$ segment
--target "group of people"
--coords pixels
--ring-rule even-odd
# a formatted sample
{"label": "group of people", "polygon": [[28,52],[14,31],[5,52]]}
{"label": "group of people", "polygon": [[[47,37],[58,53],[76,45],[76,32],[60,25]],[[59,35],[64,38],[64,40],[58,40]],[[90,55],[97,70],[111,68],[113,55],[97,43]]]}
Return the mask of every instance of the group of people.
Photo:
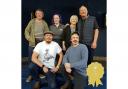
{"label": "group of people", "polygon": [[84,89],[86,80],[86,75],[85,71],[88,64],[89,65],[90,64],[93,58],[94,52],[94,50],[97,46],[97,41],[99,33],[99,28],[95,17],[91,16],[89,16],[88,11],[86,7],[82,5],[79,9],[79,14],[81,18],[80,17],[79,21],[77,15],[72,15],[70,18],[70,24],[68,25],[63,25],[61,20],[61,16],[58,14],[54,14],[53,16],[52,23],[54,23],[50,26],[49,27],[45,20],[43,20],[44,14],[42,10],[38,8],[35,12],[35,14],[36,18],[32,19],[28,24],[25,30],[25,38],[28,40],[29,44],[29,58],[31,61],[29,65],[29,71],[28,75],[29,75],[26,81],[26,82],[30,82],[31,78],[32,79],[36,80],[35,85],[34,83],[33,89],[40,89],[40,78],[39,74],[42,73],[45,75],[48,82],[48,87],[51,89],[56,89],[56,83],[55,81],[56,73],[60,70],[63,75],[64,79],[66,80],[64,85],[61,86],[60,89],[68,89],[68,88],[71,84],[71,80],[73,79],[74,80],[74,84],[73,89]]}

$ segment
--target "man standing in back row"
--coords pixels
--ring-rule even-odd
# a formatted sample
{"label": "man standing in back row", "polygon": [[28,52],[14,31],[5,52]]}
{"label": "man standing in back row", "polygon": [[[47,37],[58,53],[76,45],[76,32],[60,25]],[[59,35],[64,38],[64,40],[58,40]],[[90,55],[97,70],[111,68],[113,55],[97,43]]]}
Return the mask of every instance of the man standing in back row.
{"label": "man standing in back row", "polygon": [[[25,29],[25,34],[24,32],[26,40],[29,42],[28,52],[29,62],[30,63],[33,50],[37,43],[41,42],[42,40],[43,42],[43,36],[44,32],[49,31],[49,30],[48,26],[46,22],[43,18],[44,17],[44,13],[41,9],[37,9],[35,12],[35,18],[31,19],[28,24],[26,28]],[[27,77],[26,82],[30,82],[32,78],[32,77],[29,73],[28,75],[28,79]],[[28,68],[32,67],[32,65],[29,65]]]}
{"label": "man standing in back row", "polygon": [[88,15],[88,11],[86,7],[82,5],[79,9],[79,13],[81,18],[78,22],[78,31],[80,35],[80,43],[82,43],[86,45],[87,46],[89,55],[88,56],[88,65],[91,64],[91,63],[93,59],[94,53],[95,48],[96,50],[97,45],[97,41],[99,33],[99,26],[98,25],[95,17],[91,16]]}

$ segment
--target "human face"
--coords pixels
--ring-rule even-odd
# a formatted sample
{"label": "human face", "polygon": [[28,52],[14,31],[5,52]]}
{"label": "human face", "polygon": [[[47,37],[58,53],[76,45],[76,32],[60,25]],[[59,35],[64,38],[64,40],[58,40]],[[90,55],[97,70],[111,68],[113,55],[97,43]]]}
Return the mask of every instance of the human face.
{"label": "human face", "polygon": [[58,15],[54,15],[53,18],[54,24],[59,24],[60,22],[60,17]]}
{"label": "human face", "polygon": [[44,37],[44,41],[45,39],[46,43],[51,43],[52,39],[53,39],[53,35],[51,34],[45,34]]}
{"label": "human face", "polygon": [[72,25],[76,25],[77,21],[77,17],[74,16],[70,18],[70,22]]}
{"label": "human face", "polygon": [[86,7],[85,6],[81,6],[79,10],[79,13],[81,17],[87,17],[88,13],[88,11]]}
{"label": "human face", "polygon": [[42,11],[37,11],[36,10],[35,15],[38,20],[41,20],[43,17],[44,16]]}
{"label": "human face", "polygon": [[79,43],[79,36],[77,34],[73,34],[71,37],[71,41],[73,46],[76,45],[80,44]]}

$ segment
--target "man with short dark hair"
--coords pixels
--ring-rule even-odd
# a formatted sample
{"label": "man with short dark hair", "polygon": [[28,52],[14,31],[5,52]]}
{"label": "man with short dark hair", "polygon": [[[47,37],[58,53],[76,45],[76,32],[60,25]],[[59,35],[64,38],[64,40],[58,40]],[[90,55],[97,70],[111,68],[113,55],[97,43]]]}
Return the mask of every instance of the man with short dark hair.
{"label": "man with short dark hair", "polygon": [[71,41],[72,45],[70,46],[66,52],[65,56],[64,54],[63,62],[65,69],[65,74],[67,74],[66,79],[67,79],[66,83],[62,86],[61,85],[61,89],[67,89],[67,88],[71,82],[70,78],[69,77],[69,73],[72,77],[73,75],[74,81],[74,88],[72,89],[84,89],[84,88],[86,84],[86,76],[85,72],[87,64],[88,56],[88,50],[86,46],[87,45],[81,44],[79,42],[79,34],[77,32],[73,32],[75,33],[72,33],[71,37]]}

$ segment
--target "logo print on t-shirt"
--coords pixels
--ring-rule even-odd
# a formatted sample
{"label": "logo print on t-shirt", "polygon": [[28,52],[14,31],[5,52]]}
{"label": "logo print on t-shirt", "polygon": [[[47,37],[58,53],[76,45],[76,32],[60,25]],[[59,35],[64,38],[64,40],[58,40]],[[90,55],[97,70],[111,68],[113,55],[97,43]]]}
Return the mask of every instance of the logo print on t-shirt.
{"label": "logo print on t-shirt", "polygon": [[49,49],[46,49],[45,52],[44,57],[45,61],[50,61],[48,60],[55,58],[53,56],[49,54]]}

